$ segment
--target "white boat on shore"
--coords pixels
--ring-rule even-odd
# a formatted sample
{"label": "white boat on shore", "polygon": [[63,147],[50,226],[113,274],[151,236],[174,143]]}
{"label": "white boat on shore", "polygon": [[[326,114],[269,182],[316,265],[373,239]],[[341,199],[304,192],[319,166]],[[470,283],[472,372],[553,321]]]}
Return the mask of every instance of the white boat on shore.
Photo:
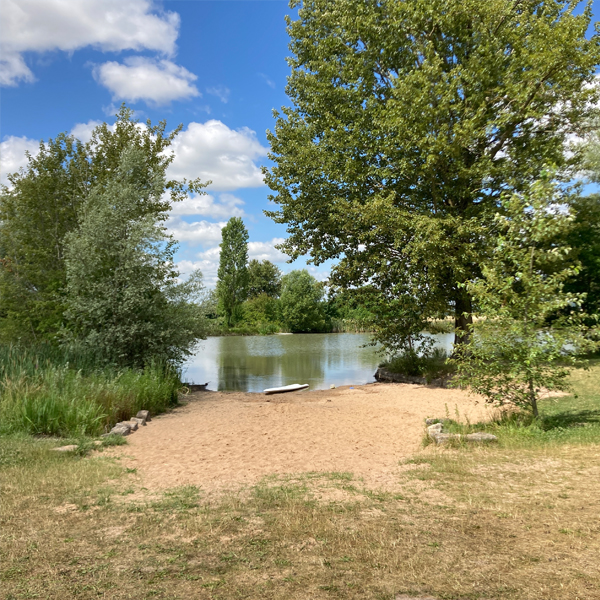
{"label": "white boat on shore", "polygon": [[310,386],[307,384],[293,384],[291,385],[273,388],[264,389],[264,393],[268,395],[272,394],[290,392],[296,391],[308,388]]}

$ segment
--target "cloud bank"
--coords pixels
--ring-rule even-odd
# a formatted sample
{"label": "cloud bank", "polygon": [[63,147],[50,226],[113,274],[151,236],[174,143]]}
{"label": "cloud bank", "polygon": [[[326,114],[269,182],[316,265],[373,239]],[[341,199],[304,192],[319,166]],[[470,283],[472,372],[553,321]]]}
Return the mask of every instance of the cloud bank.
{"label": "cloud bank", "polygon": [[30,82],[35,79],[23,56],[25,52],[74,51],[88,46],[102,51],[145,50],[155,51],[169,57],[174,55],[176,48],[175,44],[179,33],[180,18],[177,13],[157,9],[151,0],[51,0],[2,0],[2,17],[0,24],[0,85],[15,86],[21,81]]}

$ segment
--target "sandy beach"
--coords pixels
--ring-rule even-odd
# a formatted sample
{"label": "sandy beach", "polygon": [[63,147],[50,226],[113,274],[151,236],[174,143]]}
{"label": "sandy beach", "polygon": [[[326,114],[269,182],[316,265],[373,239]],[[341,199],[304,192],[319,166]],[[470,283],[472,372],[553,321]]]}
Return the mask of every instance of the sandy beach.
{"label": "sandy beach", "polygon": [[187,396],[187,405],[155,418],[128,438],[128,444],[113,450],[126,467],[137,469],[142,485],[153,491],[191,483],[208,492],[255,483],[267,475],[325,471],[350,472],[363,479],[368,487],[384,489],[392,486],[401,461],[421,448],[425,417],[445,417],[447,410],[454,419],[458,411],[461,419],[469,418],[472,422],[490,417],[491,409],[466,392],[406,384],[372,384],[363,386],[273,395],[227,392],[201,392]]}

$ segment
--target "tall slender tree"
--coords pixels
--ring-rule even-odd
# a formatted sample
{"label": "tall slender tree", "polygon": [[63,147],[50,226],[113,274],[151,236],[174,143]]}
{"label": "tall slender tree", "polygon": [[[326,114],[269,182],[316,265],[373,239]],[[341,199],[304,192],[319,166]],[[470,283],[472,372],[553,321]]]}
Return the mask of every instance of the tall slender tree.
{"label": "tall slender tree", "polygon": [[463,284],[481,273],[481,260],[492,251],[494,236],[494,217],[502,192],[524,190],[548,162],[566,171],[580,160],[563,152],[568,135],[584,134],[596,107],[595,72],[600,59],[600,35],[585,37],[592,18],[590,2],[576,15],[577,0],[366,0],[311,0],[301,3],[298,20],[288,20],[292,70],[286,90],[293,105],[276,114],[275,131],[268,134],[274,166],[263,171],[280,210],[267,213],[278,222],[287,224],[289,236],[281,248],[293,258],[306,253],[316,265],[330,259],[340,259],[332,271],[332,282],[343,288],[366,286],[377,299],[370,304],[379,313],[380,338],[385,344],[389,307],[396,303],[394,346],[401,347],[422,328],[426,318],[454,313],[457,343],[467,340],[473,300]]}
{"label": "tall slender tree", "polygon": [[248,293],[248,233],[241,217],[232,217],[222,231],[222,237],[219,268],[218,273],[217,292],[220,310],[228,327],[233,325],[241,319],[242,303],[247,299]]}

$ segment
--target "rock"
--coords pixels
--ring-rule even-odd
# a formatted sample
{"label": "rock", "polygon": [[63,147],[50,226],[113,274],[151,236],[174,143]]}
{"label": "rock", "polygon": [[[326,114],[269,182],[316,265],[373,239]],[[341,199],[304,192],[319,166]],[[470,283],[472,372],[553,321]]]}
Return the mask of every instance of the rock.
{"label": "rock", "polygon": [[69,452],[74,451],[79,447],[76,445],[65,445],[67,446],[57,447],[52,449],[53,451],[60,452]]}
{"label": "rock", "polygon": [[441,424],[439,423],[444,424],[452,422],[451,421],[451,420],[447,418],[426,418],[425,421],[426,425]]}
{"label": "rock", "polygon": [[334,389],[336,388],[335,384],[331,384],[330,387],[330,389]]}
{"label": "rock", "polygon": [[430,438],[435,439],[435,435],[436,436],[442,433],[443,428],[443,424],[441,423],[437,423],[427,427],[427,431]]}
{"label": "rock", "polygon": [[470,442],[493,442],[498,440],[497,436],[484,432],[477,432],[466,435],[466,440]]}
{"label": "rock", "polygon": [[458,441],[463,437],[459,434],[445,433],[439,433],[431,436],[437,444],[441,445],[447,443],[452,440]]}
{"label": "rock", "polygon": [[103,444],[104,443],[100,440],[94,440],[93,444],[96,446],[99,446]]}
{"label": "rock", "polygon": [[139,424],[137,425],[140,426],[145,426],[146,424],[146,420],[142,418],[135,417],[131,417],[130,422]]}
{"label": "rock", "polygon": [[119,423],[113,427],[109,433],[104,435],[117,435],[126,436],[130,434],[131,430],[130,426]]}
{"label": "rock", "polygon": [[151,420],[150,414],[148,410],[141,410],[137,412],[136,418],[137,418],[145,419],[145,423],[146,422],[152,421]]}
{"label": "rock", "polygon": [[116,424],[116,426],[124,426],[129,428],[130,432],[133,432],[137,430],[139,426],[137,422],[130,421],[128,420],[129,421],[124,421]]}

